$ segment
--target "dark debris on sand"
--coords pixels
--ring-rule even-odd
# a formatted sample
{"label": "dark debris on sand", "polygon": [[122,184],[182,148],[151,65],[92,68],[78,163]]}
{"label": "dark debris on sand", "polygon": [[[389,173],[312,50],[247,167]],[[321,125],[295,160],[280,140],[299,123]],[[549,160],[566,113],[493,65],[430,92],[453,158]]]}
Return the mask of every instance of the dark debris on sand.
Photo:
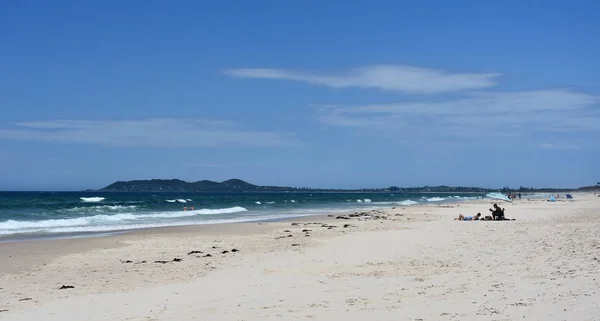
{"label": "dark debris on sand", "polygon": [[346,219],[357,218],[360,220],[386,220],[388,219],[388,215],[381,211],[377,210],[372,210],[371,213],[365,212],[357,212],[347,215],[339,215],[335,218],[338,219]]}
{"label": "dark debris on sand", "polygon": [[67,285],[63,285],[58,289],[73,289],[74,287],[75,286]]}
{"label": "dark debris on sand", "polygon": [[180,258],[175,258],[170,261],[162,260],[158,260],[154,261],[154,263],[165,264],[171,262],[180,262],[183,260]]}

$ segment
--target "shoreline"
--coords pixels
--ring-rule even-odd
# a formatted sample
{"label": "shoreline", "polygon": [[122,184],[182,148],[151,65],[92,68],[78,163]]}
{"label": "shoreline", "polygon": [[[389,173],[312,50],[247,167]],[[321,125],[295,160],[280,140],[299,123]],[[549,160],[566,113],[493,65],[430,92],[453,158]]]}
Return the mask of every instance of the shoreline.
{"label": "shoreline", "polygon": [[[583,194],[574,194],[576,200],[551,203],[541,199],[517,201],[506,207],[508,217],[517,219],[510,222],[462,222],[452,220],[459,215],[485,211],[495,200],[486,199],[447,204],[429,204],[360,211],[358,216],[348,217],[354,213],[317,215],[272,222],[254,222],[155,228],[102,237],[5,243],[0,243],[0,296],[5,298],[0,307],[0,320],[123,320],[127,319],[190,320],[195,318],[227,320],[277,318],[292,319],[313,315],[312,319],[331,320],[345,319],[368,320],[373,313],[381,320],[397,320],[399,312],[407,319],[442,320],[474,319],[490,320],[519,318],[561,320],[567,315],[576,315],[578,320],[591,320],[586,313],[600,313],[593,303],[600,300],[600,290],[592,294],[591,289],[600,287],[600,267],[593,257],[600,239],[596,232],[600,225],[596,215],[600,199]],[[559,294],[566,292],[583,295],[576,301]],[[82,313],[71,306],[87,306]],[[74,286],[74,289],[59,290],[62,285]],[[559,271],[569,278],[555,278]],[[547,293],[547,297],[536,297],[535,293]],[[496,287],[501,283],[510,287],[502,289]],[[478,298],[475,305],[469,297]],[[339,214],[348,219],[336,219]]]}
{"label": "shoreline", "polygon": [[[357,209],[333,214],[324,212],[308,215],[252,221],[206,224],[194,224],[171,226],[161,226],[135,229],[82,233],[77,237],[73,237],[68,233],[62,234],[57,237],[42,235],[33,238],[29,237],[10,239],[0,239],[0,262],[8,255],[8,258],[23,257],[15,254],[21,252],[28,252],[34,254],[43,252],[57,248],[63,249],[58,254],[60,255],[101,248],[114,248],[120,242],[147,236],[181,235],[198,234],[205,236],[217,236],[229,233],[235,234],[251,232],[266,232],[268,228],[260,228],[272,223],[289,224],[293,222],[300,222],[321,221],[336,222],[335,216],[346,216],[352,213],[375,211],[375,209],[367,208]],[[404,206],[400,205],[380,207],[376,211],[388,211],[400,208],[404,210],[409,209],[413,211],[429,208],[437,208],[459,204],[491,204],[495,202],[511,203],[502,200],[484,199],[471,200],[449,200],[449,202],[431,202]],[[24,271],[29,262],[25,260],[25,264],[5,264],[5,272]],[[37,249],[31,251],[30,247]]]}
{"label": "shoreline", "polygon": [[[277,222],[298,219],[298,218],[324,215],[327,209],[323,209],[323,213],[290,215],[290,216],[270,218],[263,218],[254,220],[250,218],[247,220],[232,222],[219,222],[213,223],[209,221],[194,223],[175,223],[172,225],[117,229],[111,230],[71,232],[62,232],[20,233],[0,235],[0,244],[5,243],[9,243],[31,241],[45,241],[65,239],[74,239],[93,238],[132,233],[139,231],[168,228],[179,228],[191,226],[216,225],[227,224],[254,223]],[[442,201],[431,201],[428,203],[418,203],[406,205],[400,203],[408,200],[398,201],[389,201],[385,205],[374,203],[371,207],[369,202],[363,203],[362,207],[358,207],[336,210],[336,214],[341,214],[358,211],[369,211],[373,209],[389,209],[393,207],[414,207],[434,205],[453,204],[459,204],[465,202],[483,201],[498,202],[508,202],[504,200],[488,198],[474,199],[454,199],[450,197]]]}

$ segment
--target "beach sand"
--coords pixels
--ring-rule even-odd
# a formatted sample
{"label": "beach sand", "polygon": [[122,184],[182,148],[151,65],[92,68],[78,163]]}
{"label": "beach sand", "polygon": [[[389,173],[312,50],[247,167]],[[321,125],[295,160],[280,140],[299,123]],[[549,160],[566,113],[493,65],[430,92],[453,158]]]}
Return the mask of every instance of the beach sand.
{"label": "beach sand", "polygon": [[[459,215],[489,214],[490,199],[465,203],[391,208],[369,212],[371,217],[340,219],[326,215],[280,222],[231,224],[154,229],[96,238],[44,241],[28,241],[0,244],[0,314],[0,320],[237,320],[579,320],[600,320],[600,198],[587,194],[574,194],[575,201],[516,200],[513,204],[502,202],[507,216],[517,220],[501,222],[453,221]],[[74,288],[60,289],[63,284]]]}

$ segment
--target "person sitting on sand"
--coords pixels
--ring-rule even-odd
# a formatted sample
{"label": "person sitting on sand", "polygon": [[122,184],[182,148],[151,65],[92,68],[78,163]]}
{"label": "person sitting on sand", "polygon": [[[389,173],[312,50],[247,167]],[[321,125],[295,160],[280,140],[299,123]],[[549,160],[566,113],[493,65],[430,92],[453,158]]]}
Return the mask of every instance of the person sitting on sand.
{"label": "person sitting on sand", "polygon": [[504,209],[501,209],[496,203],[492,205],[494,209],[489,209],[492,213],[493,219],[496,220],[500,220],[504,219]]}
{"label": "person sitting on sand", "polygon": [[500,207],[496,205],[498,204],[494,204],[494,210],[490,209],[491,212],[492,210],[493,220],[508,221],[515,221],[515,219],[512,219],[506,218],[504,213],[505,209]]}
{"label": "person sitting on sand", "polygon": [[459,214],[459,217],[454,220],[472,221],[475,220],[479,220],[481,216],[481,213],[477,213],[477,215],[475,217],[471,216],[464,216],[463,214]]}

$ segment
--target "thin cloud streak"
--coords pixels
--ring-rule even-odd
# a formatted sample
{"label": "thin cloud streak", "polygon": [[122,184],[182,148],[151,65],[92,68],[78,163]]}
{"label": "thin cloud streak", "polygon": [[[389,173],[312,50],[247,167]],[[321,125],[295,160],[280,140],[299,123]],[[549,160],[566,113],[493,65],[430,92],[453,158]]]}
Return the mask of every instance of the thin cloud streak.
{"label": "thin cloud streak", "polygon": [[600,97],[564,90],[539,90],[539,91],[476,93],[468,94],[463,98],[432,102],[426,101],[408,102],[393,104],[378,104],[351,106],[335,105],[320,106],[315,109],[319,121],[332,126],[354,128],[365,132],[394,133],[401,133],[409,135],[466,137],[475,135],[493,137],[517,136],[534,133],[551,133],[595,132],[600,131],[600,113],[596,107],[600,101]]}
{"label": "thin cloud streak", "polygon": [[140,120],[91,121],[87,120],[65,120],[43,121],[20,122],[0,127],[0,140],[34,141],[52,143],[79,144],[87,144],[109,146],[148,147],[228,147],[234,146],[257,147],[266,147],[283,146],[295,143],[293,137],[289,134],[274,132],[246,130],[238,128],[236,124],[224,121],[177,119],[146,119]]}
{"label": "thin cloud streak", "polygon": [[302,82],[314,85],[336,88],[371,88],[380,90],[419,94],[427,94],[462,91],[487,88],[495,86],[501,74],[497,73],[454,73],[442,70],[421,68],[401,65],[372,65],[358,68],[334,75],[327,75],[278,69],[252,68],[228,69],[222,72],[227,75],[238,78],[246,78],[284,80]]}
{"label": "thin cloud streak", "polygon": [[536,146],[540,149],[549,150],[577,150],[582,149],[580,145],[561,143],[543,143]]}

